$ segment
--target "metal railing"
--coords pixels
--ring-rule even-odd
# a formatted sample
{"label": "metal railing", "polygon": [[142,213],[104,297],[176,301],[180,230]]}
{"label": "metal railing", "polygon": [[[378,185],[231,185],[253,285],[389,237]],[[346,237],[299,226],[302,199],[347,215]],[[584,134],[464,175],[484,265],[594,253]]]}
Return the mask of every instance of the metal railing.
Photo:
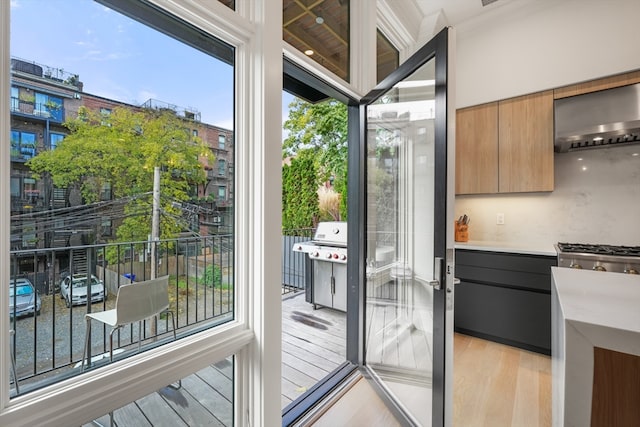
{"label": "metal railing", "polygon": [[314,236],[315,229],[311,228],[305,228],[301,229],[283,230],[282,235],[282,294],[303,291],[306,286],[306,269],[309,267],[307,254],[292,251],[293,245],[298,242],[310,240]]}
{"label": "metal railing", "polygon": [[[10,308],[10,328],[16,331],[11,349],[15,356],[20,392],[24,393],[79,373],[85,338],[85,314],[114,308],[118,287],[127,283],[149,279],[152,264],[150,242],[129,242],[125,243],[56,248],[10,251],[12,283],[18,283],[18,278],[26,278],[34,285],[40,300],[37,310],[40,314],[30,313],[21,317],[15,315],[26,303],[20,300],[20,292],[13,292]],[[234,304],[233,239],[231,235],[217,235],[203,237],[163,240],[157,242],[157,276],[170,275],[169,293],[170,307],[175,312],[178,334],[183,336],[234,319]],[[73,287],[65,294],[61,289],[61,281],[69,275],[79,278],[92,273],[103,283],[106,299],[92,302],[90,297],[79,305],[73,305]],[[145,345],[157,345],[164,341],[165,335],[172,338],[170,319],[162,318],[155,321],[147,320],[139,331]],[[131,325],[114,333],[114,351],[121,357],[138,348],[138,326]],[[93,326],[89,350],[94,356],[109,353],[109,328]]]}

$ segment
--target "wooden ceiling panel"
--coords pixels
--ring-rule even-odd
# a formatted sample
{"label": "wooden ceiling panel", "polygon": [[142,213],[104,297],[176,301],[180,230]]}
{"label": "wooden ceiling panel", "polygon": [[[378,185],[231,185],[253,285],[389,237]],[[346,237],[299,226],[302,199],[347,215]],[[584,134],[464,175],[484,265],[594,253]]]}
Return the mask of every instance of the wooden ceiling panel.
{"label": "wooden ceiling panel", "polygon": [[349,0],[283,0],[283,39],[297,49],[303,52],[310,50],[314,52],[310,57],[343,79],[348,80],[349,70]]}

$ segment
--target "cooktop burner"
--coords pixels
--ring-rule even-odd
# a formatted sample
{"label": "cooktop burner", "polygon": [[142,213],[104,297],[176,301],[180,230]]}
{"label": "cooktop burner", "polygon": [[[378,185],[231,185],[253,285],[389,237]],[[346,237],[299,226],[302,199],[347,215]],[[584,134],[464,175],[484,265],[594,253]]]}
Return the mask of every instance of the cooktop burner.
{"label": "cooktop burner", "polygon": [[596,254],[600,255],[623,256],[640,257],[640,246],[619,246],[599,244],[560,243],[558,244],[558,248],[561,252],[572,253]]}

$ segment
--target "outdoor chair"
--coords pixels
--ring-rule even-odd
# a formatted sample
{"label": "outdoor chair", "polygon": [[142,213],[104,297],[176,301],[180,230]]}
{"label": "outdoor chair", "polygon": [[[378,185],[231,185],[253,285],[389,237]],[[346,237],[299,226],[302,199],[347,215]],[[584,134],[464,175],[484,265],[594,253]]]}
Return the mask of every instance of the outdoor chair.
{"label": "outdoor chair", "polygon": [[[87,324],[85,342],[82,360],[82,371],[84,371],[85,361],[90,343],[91,321],[95,320],[111,327],[110,338],[110,363],[113,359],[113,332],[122,327],[138,321],[138,351],[140,350],[142,331],[142,321],[153,316],[166,313],[171,315],[174,339],[176,339],[176,325],[173,311],[169,310],[168,287],[168,276],[119,286],[114,309],[93,313],[85,314]],[[109,412],[110,426],[114,426],[113,412]],[[178,380],[178,387],[170,386],[175,389],[181,388],[181,380]]]}
{"label": "outdoor chair", "polygon": [[113,361],[113,333],[120,328],[135,322],[139,323],[138,350],[140,349],[142,331],[141,325],[143,320],[164,313],[170,314],[172,322],[174,339],[176,339],[176,325],[173,311],[169,310],[168,287],[168,275],[159,278],[123,285],[119,287],[116,299],[115,308],[110,310],[85,314],[87,324],[85,342],[82,361],[82,370],[84,370],[85,361],[90,343],[91,321],[95,320],[111,327],[110,338],[110,361]]}
{"label": "outdoor chair", "polygon": [[[19,394],[19,389],[18,378],[16,368],[16,364],[13,350],[10,347],[10,355],[12,371],[14,382],[16,394]],[[12,338],[14,342],[14,348],[15,346],[15,332],[12,328],[10,331],[10,335]]]}

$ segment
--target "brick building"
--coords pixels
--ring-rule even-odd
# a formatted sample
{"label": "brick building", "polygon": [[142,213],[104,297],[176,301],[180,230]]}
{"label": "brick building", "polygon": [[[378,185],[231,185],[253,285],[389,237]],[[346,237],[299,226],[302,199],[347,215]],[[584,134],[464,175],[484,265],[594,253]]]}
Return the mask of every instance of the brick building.
{"label": "brick building", "polygon": [[[47,176],[36,179],[25,163],[43,150],[54,149],[69,131],[62,125],[67,119],[75,116],[81,106],[107,114],[117,107],[136,109],[148,108],[173,110],[178,116],[184,118],[185,124],[193,134],[205,141],[215,154],[215,165],[207,165],[207,182],[193,187],[192,204],[202,208],[192,223],[191,230],[202,234],[224,233],[230,227],[233,216],[233,131],[201,122],[199,112],[194,109],[186,109],[170,104],[150,99],[142,105],[127,104],[85,92],[79,76],[56,68],[13,57],[11,61],[11,230],[11,250],[43,248],[95,243],[96,235],[108,240],[113,233],[115,215],[108,206],[101,210],[101,217],[92,224],[65,224],[64,216],[55,217],[58,211],[74,207],[83,208],[83,200],[73,188],[54,188]],[[107,201],[112,199],[110,188],[103,188],[101,199]]]}

